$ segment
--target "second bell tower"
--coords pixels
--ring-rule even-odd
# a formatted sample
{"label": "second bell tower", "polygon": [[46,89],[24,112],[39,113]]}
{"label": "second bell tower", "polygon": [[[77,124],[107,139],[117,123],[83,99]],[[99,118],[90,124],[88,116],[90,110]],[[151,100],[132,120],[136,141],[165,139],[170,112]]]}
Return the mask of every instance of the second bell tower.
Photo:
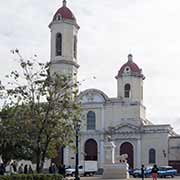
{"label": "second bell tower", "polygon": [[67,8],[67,4],[66,0],[63,0],[63,2],[62,7],[58,9],[54,16],[52,21],[49,25],[49,27],[51,31],[51,62],[52,64],[51,69],[51,73],[55,73],[59,74],[70,75],[74,76],[75,79],[77,79],[77,70],[79,66],[77,63],[77,37],[79,28],[80,28],[77,23],[75,17],[69,8]]}

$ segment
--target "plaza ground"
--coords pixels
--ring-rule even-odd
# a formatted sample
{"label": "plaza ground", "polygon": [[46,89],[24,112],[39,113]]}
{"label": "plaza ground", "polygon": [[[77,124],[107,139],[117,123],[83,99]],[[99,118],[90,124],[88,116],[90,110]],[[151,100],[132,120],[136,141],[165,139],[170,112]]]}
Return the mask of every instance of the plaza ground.
{"label": "plaza ground", "polygon": [[[91,177],[80,177],[80,180],[103,180],[102,177],[103,176],[95,176]],[[158,180],[174,180],[172,179],[176,180],[180,180],[180,176],[176,176],[173,178],[168,177],[166,178],[158,178]],[[142,178],[134,178],[130,177],[129,180],[142,180]],[[72,177],[67,177],[67,180],[74,180],[74,178]],[[152,180],[152,178],[144,178],[144,180]],[[109,179],[104,179],[107,180]],[[118,180],[117,178],[116,180]]]}

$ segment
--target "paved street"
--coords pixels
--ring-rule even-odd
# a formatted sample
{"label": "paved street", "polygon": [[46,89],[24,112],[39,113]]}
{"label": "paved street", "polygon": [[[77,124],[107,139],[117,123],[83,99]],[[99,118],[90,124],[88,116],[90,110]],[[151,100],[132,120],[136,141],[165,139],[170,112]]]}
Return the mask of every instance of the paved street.
{"label": "paved street", "polygon": [[[102,177],[100,176],[96,176],[92,177],[81,177],[81,180],[102,180]],[[174,180],[172,179],[176,180],[180,180],[180,176],[177,176],[173,178],[158,178],[158,180]],[[131,178],[130,176],[130,180],[141,180],[141,178]],[[73,177],[69,177],[66,179],[70,180],[74,180],[74,178]],[[143,180],[152,180],[152,178],[146,178]],[[106,180],[108,180],[107,178]]]}

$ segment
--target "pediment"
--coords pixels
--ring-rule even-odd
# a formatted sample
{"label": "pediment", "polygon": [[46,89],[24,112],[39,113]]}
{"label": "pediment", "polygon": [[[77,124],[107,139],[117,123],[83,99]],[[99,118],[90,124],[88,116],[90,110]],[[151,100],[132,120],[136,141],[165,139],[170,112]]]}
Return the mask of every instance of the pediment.
{"label": "pediment", "polygon": [[79,96],[79,99],[81,103],[103,103],[108,99],[107,95],[105,95],[102,91],[94,89],[88,89],[88,90],[81,92]]}
{"label": "pediment", "polygon": [[123,123],[121,124],[120,124],[115,127],[110,127],[111,134],[112,133],[135,133],[140,131],[140,128],[137,126],[127,123]]}

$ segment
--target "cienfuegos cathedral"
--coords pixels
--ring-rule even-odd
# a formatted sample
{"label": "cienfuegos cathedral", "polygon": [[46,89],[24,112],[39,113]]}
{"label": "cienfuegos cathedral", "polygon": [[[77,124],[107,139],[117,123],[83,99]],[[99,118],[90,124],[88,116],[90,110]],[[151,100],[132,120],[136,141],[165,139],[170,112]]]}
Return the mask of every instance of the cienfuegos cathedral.
{"label": "cienfuegos cathedral", "polygon": [[[145,81],[145,77],[140,66],[135,63],[135,59],[132,54],[129,54],[124,64],[122,64],[120,69],[117,69],[115,80],[117,81],[117,96],[114,98],[108,97],[103,91],[96,89],[87,89],[79,94],[79,98],[82,103],[83,114],[85,118],[83,120],[80,131],[79,150],[80,163],[86,160],[90,160],[97,161],[99,169],[103,168],[104,158],[104,144],[106,140],[106,135],[111,133],[111,138],[114,142],[116,146],[115,153],[117,157],[121,154],[128,153],[128,163],[131,168],[139,168],[143,163],[146,167],[153,164],[162,165],[171,165],[180,170],[180,136],[175,133],[169,124],[160,125],[151,123],[151,121],[146,118],[146,108],[143,102],[143,82]],[[53,17],[52,21],[49,25],[51,32],[51,60],[52,66],[51,71],[58,73],[69,74],[73,75],[76,81],[79,66],[78,61],[77,47],[78,39],[78,32],[80,28],[74,15],[71,10],[67,6],[67,2],[64,0],[62,6],[57,11]],[[70,147],[66,147],[63,151],[62,160],[65,165],[74,165],[74,160],[75,156],[74,152]]]}

